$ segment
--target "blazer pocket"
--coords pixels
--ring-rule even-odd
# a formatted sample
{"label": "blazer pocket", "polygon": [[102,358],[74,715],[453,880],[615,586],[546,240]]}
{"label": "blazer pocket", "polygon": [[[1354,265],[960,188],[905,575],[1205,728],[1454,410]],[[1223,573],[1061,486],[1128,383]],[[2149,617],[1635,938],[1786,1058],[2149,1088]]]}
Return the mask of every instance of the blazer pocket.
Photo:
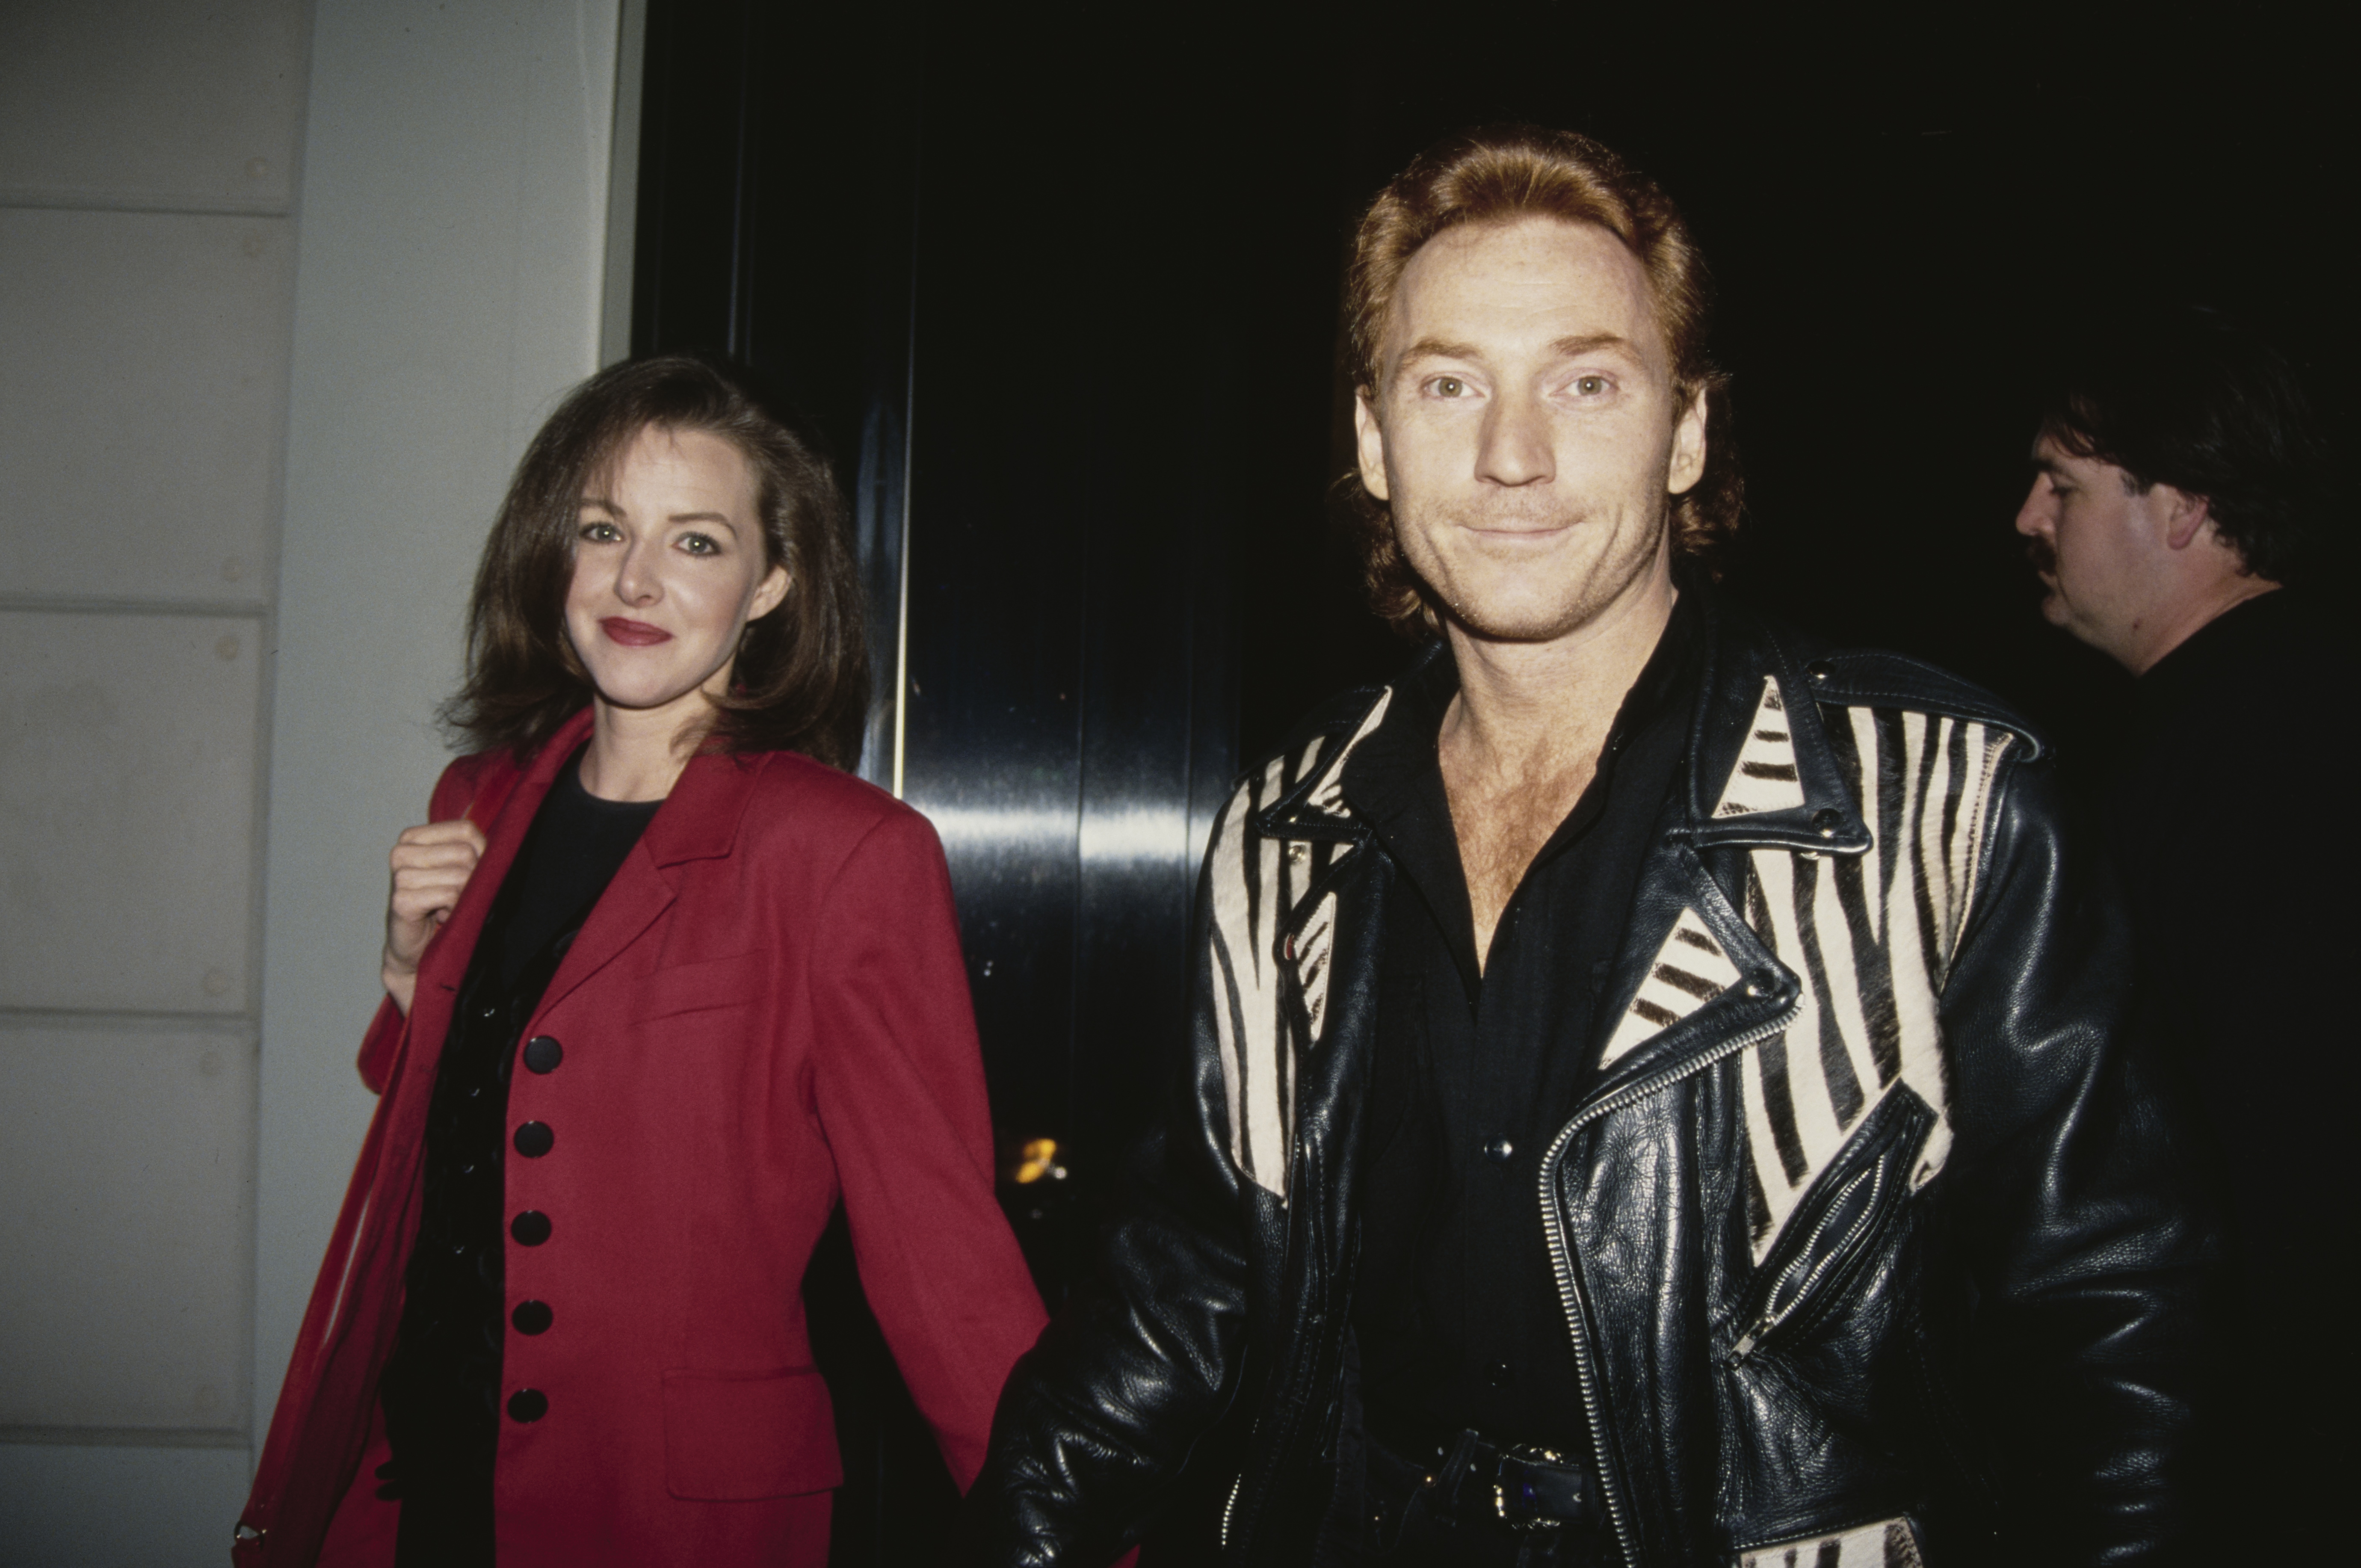
{"label": "blazer pocket", "polygon": [[743,1004],[760,999],[768,987],[772,955],[760,950],[657,969],[638,984],[629,1015],[635,1022]]}
{"label": "blazer pocket", "polygon": [[829,1394],[822,1377],[811,1367],[772,1373],[738,1373],[681,1369],[662,1374],[667,1491],[675,1497],[698,1500],[743,1500],[813,1493],[836,1488],[842,1481]]}

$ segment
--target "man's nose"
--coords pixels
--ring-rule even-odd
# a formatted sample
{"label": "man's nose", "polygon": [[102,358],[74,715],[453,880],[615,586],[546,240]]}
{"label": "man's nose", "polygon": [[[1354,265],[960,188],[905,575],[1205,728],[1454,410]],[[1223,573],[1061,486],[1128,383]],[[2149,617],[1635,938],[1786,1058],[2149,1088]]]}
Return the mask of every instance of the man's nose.
{"label": "man's nose", "polygon": [[2036,477],[2015,520],[2015,529],[2021,534],[2030,537],[2047,531],[2049,526],[2049,513],[2051,510],[2044,479]]}
{"label": "man's nose", "polygon": [[1554,478],[1554,444],[1547,412],[1536,399],[1512,391],[1499,398],[1488,411],[1483,423],[1477,462],[1477,477],[1515,487]]}

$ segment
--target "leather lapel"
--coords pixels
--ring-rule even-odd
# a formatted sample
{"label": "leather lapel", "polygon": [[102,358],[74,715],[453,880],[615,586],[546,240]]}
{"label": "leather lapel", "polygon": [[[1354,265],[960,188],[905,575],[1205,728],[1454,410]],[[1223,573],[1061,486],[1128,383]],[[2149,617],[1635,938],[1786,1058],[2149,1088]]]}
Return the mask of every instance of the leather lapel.
{"label": "leather lapel", "polygon": [[[1870,839],[1830,752],[1804,675],[1769,635],[1737,632],[1708,599],[1704,682],[1697,704],[1682,782],[1660,817],[1627,929],[1591,1044],[1602,1067],[1584,1102],[1592,1104],[1639,1082],[1709,1057],[1730,1042],[1773,1028],[1798,1003],[1802,981],[1752,928],[1739,909],[1745,876],[1742,857],[1714,853],[1724,844],[1772,845],[1819,852],[1860,853]],[[1769,807],[1714,814],[1738,799]]]}
{"label": "leather lapel", "polygon": [[740,824],[765,761],[762,755],[740,758],[708,751],[693,758],[600,898],[557,970],[535,1013],[538,1018],[611,961],[665,912],[677,894],[678,866],[692,861],[727,856],[733,851]]}
{"label": "leather lapel", "polygon": [[1600,1010],[1594,1029],[1604,1038],[1594,1043],[1603,1064],[1583,1102],[1592,1104],[1636,1083],[1713,1054],[1716,1047],[1773,1025],[1793,1009],[1800,993],[1800,978],[1775,957],[1743,919],[1726,889],[1688,845],[1669,833],[1659,839],[1642,868],[1639,897],[1607,993],[1617,1005]]}

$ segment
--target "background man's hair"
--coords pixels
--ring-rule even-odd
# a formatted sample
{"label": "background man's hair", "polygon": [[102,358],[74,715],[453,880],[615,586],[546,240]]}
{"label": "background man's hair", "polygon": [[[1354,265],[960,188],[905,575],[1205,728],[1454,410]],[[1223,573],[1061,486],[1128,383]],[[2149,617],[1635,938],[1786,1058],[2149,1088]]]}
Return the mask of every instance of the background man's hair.
{"label": "background man's hair", "polygon": [[675,356],[625,362],[596,374],[566,396],[522,458],[484,549],[469,605],[466,680],[440,711],[446,733],[467,749],[530,754],[592,698],[592,685],[565,630],[564,605],[572,575],[582,498],[609,482],[615,466],[642,430],[708,433],[732,444],[752,467],[765,565],[785,565],[792,580],[782,605],[748,626],[710,736],[730,751],[792,750],[844,769],[856,764],[870,693],[862,601],[841,491],[814,440],[781,411],[764,403],[738,373],[697,357]]}
{"label": "background man's hair", "polygon": [[2118,310],[2100,317],[2070,338],[2052,373],[2043,409],[2041,433],[2072,454],[2120,466],[2141,491],[2161,483],[2206,499],[2213,525],[2251,574],[2279,583],[2302,574],[2314,549],[2325,501],[2326,460],[2314,413],[2291,366],[2276,349],[2220,311],[2186,305]]}
{"label": "background man's hair", "polygon": [[[1576,133],[1523,126],[1477,129],[1448,139],[1420,156],[1378,194],[1360,221],[1345,286],[1350,370],[1355,387],[1376,403],[1386,326],[1399,282],[1413,254],[1437,235],[1462,225],[1506,223],[1534,215],[1600,225],[1620,238],[1643,268],[1670,355],[1675,392],[1683,404],[1702,392],[1708,401],[1707,469],[1697,484],[1670,503],[1675,555],[1711,566],[1718,550],[1740,524],[1743,483],[1728,414],[1727,378],[1707,353],[1712,289],[1704,261],[1677,208],[1657,185],[1600,144]],[[1402,554],[1390,507],[1347,474],[1338,487],[1373,609],[1397,630],[1414,637],[1437,624],[1424,588]]]}

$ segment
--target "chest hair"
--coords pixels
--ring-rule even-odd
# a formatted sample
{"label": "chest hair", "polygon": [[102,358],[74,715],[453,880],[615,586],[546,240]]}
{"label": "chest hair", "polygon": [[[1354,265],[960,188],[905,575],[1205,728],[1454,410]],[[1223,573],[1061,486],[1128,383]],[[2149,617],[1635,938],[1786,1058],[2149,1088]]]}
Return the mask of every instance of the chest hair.
{"label": "chest hair", "polygon": [[1520,760],[1522,765],[1488,768],[1445,743],[1440,759],[1463,871],[1466,879],[1479,970],[1488,964],[1489,948],[1501,916],[1536,856],[1594,779],[1604,736],[1587,736],[1571,748],[1553,747]]}

